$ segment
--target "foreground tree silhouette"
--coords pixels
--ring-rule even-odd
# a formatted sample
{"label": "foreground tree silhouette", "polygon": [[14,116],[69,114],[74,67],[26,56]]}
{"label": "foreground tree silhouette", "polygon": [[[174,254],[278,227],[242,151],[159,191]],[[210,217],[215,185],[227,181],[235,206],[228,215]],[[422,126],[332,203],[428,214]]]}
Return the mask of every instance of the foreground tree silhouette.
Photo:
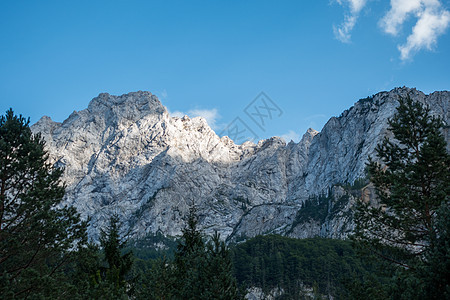
{"label": "foreground tree silhouette", "polygon": [[120,221],[118,216],[114,215],[110,219],[107,229],[101,231],[100,244],[104,254],[104,261],[100,265],[97,272],[94,277],[94,298],[101,299],[126,299],[133,294],[134,290],[133,279],[129,276],[134,262],[133,253],[130,251],[123,253],[127,243],[127,239],[120,235]]}
{"label": "foreground tree silhouette", "polygon": [[[389,120],[389,130],[393,133],[394,139],[385,138],[375,149],[380,162],[370,159],[368,165],[370,180],[375,186],[379,205],[375,207],[363,202],[359,203],[355,217],[356,221],[355,240],[358,245],[371,252],[396,269],[396,285],[391,293],[396,297],[412,299],[434,297],[430,294],[431,290],[441,296],[449,292],[449,271],[433,273],[423,271],[432,268],[437,256],[443,259],[442,264],[448,266],[449,254],[448,243],[442,239],[448,238],[448,231],[443,224],[446,219],[441,217],[448,212],[450,185],[450,157],[446,150],[446,143],[441,132],[443,125],[442,119],[431,115],[430,109],[408,97],[399,99],[399,106],[393,118]],[[445,276],[446,280],[430,280],[429,276],[439,274],[438,277]]]}
{"label": "foreground tree silhouette", "polygon": [[73,207],[61,206],[64,188],[60,180],[63,170],[54,168],[47,160],[48,156],[44,148],[45,143],[41,137],[32,133],[29,127],[29,120],[25,120],[22,116],[16,116],[10,108],[0,120],[0,298],[5,299],[17,297],[50,297],[55,298],[61,296],[69,287],[64,285],[62,269],[69,262],[72,255],[70,251],[75,249],[86,242],[86,222],[81,222],[79,215]]}
{"label": "foreground tree silhouette", "polygon": [[198,227],[198,220],[195,207],[191,207],[183,233],[177,248],[173,262],[171,262],[166,259],[161,260],[153,267],[151,275],[142,292],[142,299],[182,299],[221,299],[225,300],[244,299],[239,294],[237,287],[236,280],[232,273],[232,262],[228,248],[217,233],[207,243]]}
{"label": "foreground tree silhouette", "polygon": [[187,223],[184,229],[182,230],[183,234],[176,250],[174,263],[176,280],[175,285],[175,290],[174,294],[180,299],[194,299],[197,297],[206,298],[202,297],[206,290],[206,286],[208,281],[206,269],[207,259],[205,250],[206,246],[201,233],[198,227],[198,221],[195,208],[191,206],[190,211],[187,219]]}
{"label": "foreground tree silhouette", "polygon": [[195,208],[193,205],[190,209],[185,228],[183,230],[183,235],[175,253],[175,259],[174,263],[175,269],[175,296],[179,299],[238,299],[238,292],[235,278],[232,273],[232,264],[230,254],[228,249],[224,242],[220,240],[220,237],[216,232],[209,242],[205,242],[201,232],[198,228],[198,219]]}

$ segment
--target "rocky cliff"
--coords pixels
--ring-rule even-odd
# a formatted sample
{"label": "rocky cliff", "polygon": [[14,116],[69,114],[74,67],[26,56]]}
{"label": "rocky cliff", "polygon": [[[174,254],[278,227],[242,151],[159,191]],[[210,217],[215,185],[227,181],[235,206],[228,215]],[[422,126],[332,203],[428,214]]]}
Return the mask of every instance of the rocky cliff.
{"label": "rocky cliff", "polygon": [[[398,96],[409,95],[414,99],[425,103],[448,124],[450,92],[444,91],[426,95],[414,89],[398,88],[387,92],[382,92],[366,99],[359,100],[354,106],[328,121],[320,133],[312,129],[307,130],[300,142],[286,144],[283,139],[275,137],[255,143],[247,142],[238,146],[230,138],[217,136],[202,118],[171,117],[156,97],[148,92],[135,92],[119,96],[103,93],[91,101],[87,109],[73,113],[62,123],[53,122],[50,118],[44,117],[31,127],[34,132],[40,132],[46,141],[51,160],[59,167],[65,167],[64,180],[68,186],[65,201],[77,207],[84,217],[92,216],[89,232],[94,239],[98,236],[98,229],[103,226],[111,214],[118,213],[136,238],[159,232],[171,236],[180,234],[183,221],[190,205],[194,204],[198,207],[201,225],[208,234],[216,230],[229,240],[237,240],[259,234],[278,233],[296,237],[324,236],[342,237],[352,230],[350,207],[358,196],[341,187],[329,188],[338,183],[353,182],[364,175],[365,163],[369,155],[373,155],[375,146],[388,133],[387,120],[395,111]],[[325,192],[329,193],[317,201],[327,206],[320,217],[304,217],[305,208],[303,202],[313,195],[318,195]],[[449,141],[448,125],[445,134]]]}

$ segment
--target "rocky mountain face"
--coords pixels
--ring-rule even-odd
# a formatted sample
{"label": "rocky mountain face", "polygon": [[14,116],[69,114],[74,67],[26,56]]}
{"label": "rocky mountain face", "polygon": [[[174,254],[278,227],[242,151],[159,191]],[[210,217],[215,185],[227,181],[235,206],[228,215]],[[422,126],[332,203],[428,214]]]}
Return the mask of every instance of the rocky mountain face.
{"label": "rocky mountain face", "polygon": [[[249,142],[237,146],[230,138],[217,136],[203,118],[172,117],[155,96],[148,92],[135,92],[119,96],[114,96],[104,93],[93,99],[87,109],[73,113],[62,123],[53,122],[49,117],[44,117],[31,127],[34,132],[40,132],[46,141],[51,160],[56,166],[65,168],[64,179],[67,185],[65,202],[74,205],[84,217],[91,216],[92,220],[89,230],[90,236],[97,239],[99,231],[113,213],[117,213],[136,238],[159,233],[171,236],[179,235],[190,205],[196,205],[200,216],[200,224],[208,234],[216,230],[225,238],[234,241],[261,234],[278,233],[295,237],[345,237],[353,228],[350,207],[360,195],[338,183],[351,183],[364,176],[365,163],[383,137],[390,134],[387,129],[387,119],[394,114],[398,96],[410,95],[414,99],[425,103],[448,124],[450,92],[437,92],[427,95],[414,89],[398,88],[387,92],[382,92],[366,99],[359,100],[354,106],[328,121],[320,133],[312,129],[307,131],[299,143],[288,143],[278,137],[262,140],[256,144]],[[313,195],[324,194],[315,198],[317,205],[307,207],[303,203]],[[370,188],[365,188],[363,197],[370,197]],[[321,213],[310,214],[312,207]],[[445,133],[448,142],[449,132],[447,125]]]}

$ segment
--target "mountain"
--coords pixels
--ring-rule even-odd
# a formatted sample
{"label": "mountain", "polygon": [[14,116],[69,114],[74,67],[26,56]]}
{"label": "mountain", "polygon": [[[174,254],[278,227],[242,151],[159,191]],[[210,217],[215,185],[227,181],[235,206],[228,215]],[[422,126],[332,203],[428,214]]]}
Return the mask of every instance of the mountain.
{"label": "mountain", "polygon": [[[331,117],[320,133],[310,128],[299,142],[286,144],[282,138],[274,137],[254,143],[248,142],[238,146],[230,138],[217,136],[203,118],[172,117],[154,94],[140,91],[118,96],[102,93],[91,101],[87,109],[73,113],[62,123],[53,122],[49,117],[43,117],[31,127],[34,133],[40,132],[46,141],[50,157],[55,166],[65,168],[63,179],[67,185],[65,203],[73,204],[84,217],[92,216],[89,233],[95,240],[111,214],[117,213],[134,236],[139,237],[160,233],[171,236],[179,235],[190,205],[195,204],[199,212],[201,225],[208,234],[217,231],[229,240],[240,240],[260,234],[278,233],[295,237],[345,237],[353,228],[350,208],[359,194],[348,184],[364,176],[365,163],[383,137],[390,134],[387,130],[387,119],[394,114],[398,96],[410,95],[414,99],[425,103],[449,125],[450,91],[435,92],[427,95],[417,90],[403,87],[362,99],[338,117]],[[370,186],[363,190],[363,197],[372,197]],[[315,195],[309,206],[302,204]],[[448,125],[444,134],[449,141]]]}

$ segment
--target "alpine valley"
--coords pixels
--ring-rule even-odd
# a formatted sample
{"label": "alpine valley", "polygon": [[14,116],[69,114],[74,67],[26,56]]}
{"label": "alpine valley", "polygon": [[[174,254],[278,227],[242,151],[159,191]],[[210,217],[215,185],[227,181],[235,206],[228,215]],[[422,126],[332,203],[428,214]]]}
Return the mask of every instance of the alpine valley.
{"label": "alpine valley", "polygon": [[226,136],[221,138],[211,129],[203,118],[172,117],[156,97],[149,92],[134,92],[119,96],[102,93],[91,101],[87,109],[73,113],[62,123],[58,123],[45,116],[32,126],[33,133],[40,132],[45,140],[51,162],[56,166],[65,168],[63,179],[66,185],[65,203],[74,205],[84,218],[91,217],[89,233],[94,240],[98,239],[99,231],[114,213],[118,214],[127,230],[136,238],[160,234],[167,236],[179,236],[190,206],[195,205],[198,209],[200,226],[208,235],[217,230],[226,241],[240,241],[257,235],[273,233],[299,238],[316,237],[344,238],[353,230],[352,207],[356,199],[362,197],[367,201],[375,201],[373,189],[365,181],[365,165],[369,156],[374,156],[375,146],[389,133],[387,121],[395,112],[399,96],[412,98],[428,105],[434,114],[441,116],[446,123],[444,135],[449,146],[449,115],[450,91],[435,92],[427,95],[417,90],[404,87],[381,93],[360,100],[338,117],[332,117],[320,132],[309,128],[299,143],[285,142],[282,138],[274,137],[254,143],[248,141],[239,146]]}

